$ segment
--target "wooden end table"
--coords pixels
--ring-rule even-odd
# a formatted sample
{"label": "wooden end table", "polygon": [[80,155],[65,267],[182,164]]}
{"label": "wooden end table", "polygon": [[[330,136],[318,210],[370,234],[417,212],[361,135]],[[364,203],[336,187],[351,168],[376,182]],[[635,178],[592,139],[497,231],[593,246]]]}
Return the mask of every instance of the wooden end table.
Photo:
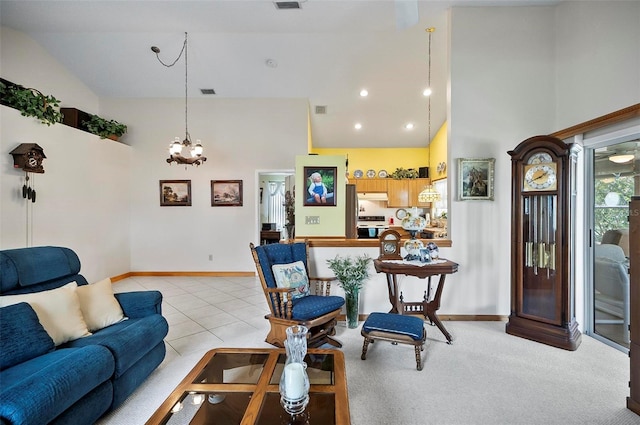
{"label": "wooden end table", "polygon": [[216,424],[220,425],[233,424],[251,425],[293,424],[350,425],[350,420],[344,355],[341,351],[329,349],[309,349],[305,358],[310,384],[309,403],[304,414],[293,421],[280,405],[279,382],[286,358],[285,349],[231,348],[218,348],[207,352],[145,424]]}
{"label": "wooden end table", "polygon": [[[413,314],[417,313],[423,315],[439,328],[446,338],[448,344],[452,344],[453,339],[440,320],[436,313],[440,306],[440,302],[446,275],[457,272],[458,264],[445,259],[438,263],[417,265],[397,260],[385,260],[375,259],[374,266],[377,272],[386,274],[389,298],[392,307],[389,313],[404,314]],[[413,276],[417,277],[421,279],[428,278],[427,290],[425,292],[423,300],[418,302],[405,302],[401,292],[398,292],[397,274]],[[437,287],[432,299],[431,290],[431,276],[440,275]]]}

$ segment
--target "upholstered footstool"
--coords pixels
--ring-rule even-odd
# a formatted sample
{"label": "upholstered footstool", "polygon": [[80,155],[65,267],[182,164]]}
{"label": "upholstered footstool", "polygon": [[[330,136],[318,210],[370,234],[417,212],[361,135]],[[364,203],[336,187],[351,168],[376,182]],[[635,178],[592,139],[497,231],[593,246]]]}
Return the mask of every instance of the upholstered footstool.
{"label": "upholstered footstool", "polygon": [[423,325],[423,319],[412,316],[387,313],[374,312],[369,315],[362,327],[361,333],[364,338],[364,342],[362,352],[361,359],[365,360],[369,343],[379,340],[389,341],[396,344],[398,343],[414,345],[417,370],[422,370],[422,364],[421,353],[424,349],[424,345],[426,338],[426,331]]}

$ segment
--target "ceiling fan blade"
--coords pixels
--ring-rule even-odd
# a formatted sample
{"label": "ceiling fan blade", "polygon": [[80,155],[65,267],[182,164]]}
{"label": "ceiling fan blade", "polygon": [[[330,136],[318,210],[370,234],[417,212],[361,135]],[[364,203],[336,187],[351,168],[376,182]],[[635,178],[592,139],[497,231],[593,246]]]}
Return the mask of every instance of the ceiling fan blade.
{"label": "ceiling fan blade", "polygon": [[417,24],[419,19],[418,12],[418,0],[395,0],[396,29],[400,31],[411,27]]}

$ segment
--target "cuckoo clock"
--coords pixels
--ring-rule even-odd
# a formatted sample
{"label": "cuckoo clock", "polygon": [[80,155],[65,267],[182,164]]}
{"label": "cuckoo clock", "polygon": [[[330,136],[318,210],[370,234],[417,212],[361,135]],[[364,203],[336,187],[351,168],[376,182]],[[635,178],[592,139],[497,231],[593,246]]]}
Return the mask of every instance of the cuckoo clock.
{"label": "cuckoo clock", "polygon": [[10,152],[14,159],[14,168],[22,168],[25,172],[40,173],[44,173],[42,162],[46,157],[42,148],[37,143],[23,143]]}

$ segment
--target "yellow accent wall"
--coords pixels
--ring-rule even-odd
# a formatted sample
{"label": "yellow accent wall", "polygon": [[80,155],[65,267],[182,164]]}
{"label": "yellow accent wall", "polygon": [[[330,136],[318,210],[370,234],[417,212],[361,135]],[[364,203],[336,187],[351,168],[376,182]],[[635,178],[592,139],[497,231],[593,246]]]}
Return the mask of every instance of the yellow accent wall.
{"label": "yellow accent wall", "polygon": [[[432,140],[429,146],[430,155],[429,168],[431,181],[447,178],[448,165],[447,160],[447,143],[448,139],[447,134],[447,122],[445,121]],[[447,166],[443,172],[438,173],[437,169],[438,163],[444,162]]]}
{"label": "yellow accent wall", "polygon": [[436,171],[438,164],[442,162],[447,163],[447,121],[440,128],[432,140],[428,147],[420,148],[359,148],[353,149],[331,148],[316,148],[312,147],[311,132],[309,128],[309,152],[321,155],[336,156],[338,155],[348,157],[348,163],[349,177],[353,177],[354,170],[361,170],[366,174],[367,170],[372,169],[376,171],[385,170],[390,174],[398,168],[417,168],[429,166],[429,176],[433,181],[447,177],[447,168],[441,174]]}
{"label": "yellow accent wall", "polygon": [[344,157],[348,155],[349,167],[349,178],[353,177],[354,170],[361,170],[366,174],[367,170],[372,169],[376,171],[385,170],[390,174],[398,168],[416,168],[429,166],[429,148],[366,148],[350,149],[328,148],[313,148],[312,152],[321,155],[340,155]]}

